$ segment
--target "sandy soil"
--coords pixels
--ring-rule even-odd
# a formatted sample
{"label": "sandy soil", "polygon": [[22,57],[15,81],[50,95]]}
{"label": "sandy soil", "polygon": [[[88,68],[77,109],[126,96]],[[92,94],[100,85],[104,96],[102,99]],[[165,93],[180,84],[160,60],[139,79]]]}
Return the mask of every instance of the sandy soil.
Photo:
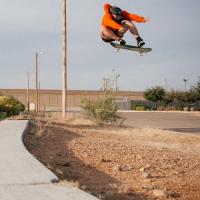
{"label": "sandy soil", "polygon": [[119,128],[103,127],[80,125],[68,125],[59,121],[55,122],[45,122],[38,128],[35,123],[31,123],[29,131],[24,136],[24,142],[28,150],[38,159],[58,176],[61,180],[59,184],[66,185],[71,184],[100,198],[108,200],[171,199],[200,199],[200,136],[191,134],[184,134],[166,131],[150,129],[136,129],[124,127]]}

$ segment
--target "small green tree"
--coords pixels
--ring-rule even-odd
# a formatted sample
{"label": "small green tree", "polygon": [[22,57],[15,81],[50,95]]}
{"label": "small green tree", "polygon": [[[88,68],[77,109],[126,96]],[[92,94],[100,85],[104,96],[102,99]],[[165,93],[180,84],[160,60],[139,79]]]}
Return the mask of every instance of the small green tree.
{"label": "small green tree", "polygon": [[115,99],[113,95],[112,89],[109,84],[106,88],[105,88],[101,97],[95,101],[87,98],[83,99],[82,103],[82,107],[86,114],[87,115],[93,118],[99,125],[106,124],[114,124],[119,122],[120,126],[123,123],[124,119],[119,115],[117,111],[118,111],[117,105],[114,102]]}
{"label": "small green tree", "polygon": [[144,95],[145,99],[146,99],[153,102],[154,104],[153,109],[157,109],[157,105],[158,101],[162,101],[163,100],[165,96],[165,92],[164,88],[163,88],[159,86],[155,86],[155,87],[150,88],[146,90],[145,89]]}
{"label": "small green tree", "polygon": [[174,102],[175,98],[176,100],[176,96],[177,92],[173,90],[166,92],[164,97],[163,100],[164,105],[167,106],[171,103]]}
{"label": "small green tree", "polygon": [[170,92],[167,92],[165,96],[163,101],[167,104],[164,105],[168,105],[168,104],[173,102],[176,109],[181,110],[182,110],[184,106],[188,106],[189,107],[191,103],[196,102],[197,96],[196,98],[196,94],[193,89],[192,89],[187,92],[171,90]]}
{"label": "small green tree", "polygon": [[25,106],[23,104],[13,97],[1,96],[0,101],[0,112],[6,112],[8,117],[9,116],[20,114],[18,113],[25,110]]}
{"label": "small green tree", "polygon": [[193,97],[194,97],[196,101],[200,101],[200,77],[199,79],[196,84],[196,85],[192,87],[190,91],[193,95]]}

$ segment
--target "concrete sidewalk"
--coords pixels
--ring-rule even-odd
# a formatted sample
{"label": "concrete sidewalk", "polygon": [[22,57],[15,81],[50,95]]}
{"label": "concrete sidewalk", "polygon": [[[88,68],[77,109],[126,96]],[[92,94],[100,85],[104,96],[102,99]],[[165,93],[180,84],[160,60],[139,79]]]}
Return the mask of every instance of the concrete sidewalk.
{"label": "concrete sidewalk", "polygon": [[0,122],[0,200],[25,200],[29,199],[34,200],[75,200],[96,200],[98,199],[76,188],[70,186],[66,187],[55,184],[51,182],[59,179],[35,158],[26,150],[22,141],[22,135],[27,126],[28,121],[16,121],[18,120],[9,121],[7,120]]}

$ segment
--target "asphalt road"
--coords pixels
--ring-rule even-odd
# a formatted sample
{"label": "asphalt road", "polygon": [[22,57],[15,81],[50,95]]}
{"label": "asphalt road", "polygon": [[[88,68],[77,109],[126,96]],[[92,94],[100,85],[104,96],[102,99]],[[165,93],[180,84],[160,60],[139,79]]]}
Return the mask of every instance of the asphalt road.
{"label": "asphalt road", "polygon": [[200,134],[200,113],[180,112],[123,112],[122,115],[127,118],[124,124],[129,126],[141,128],[156,128],[170,130],[180,132],[191,133],[195,133]]}

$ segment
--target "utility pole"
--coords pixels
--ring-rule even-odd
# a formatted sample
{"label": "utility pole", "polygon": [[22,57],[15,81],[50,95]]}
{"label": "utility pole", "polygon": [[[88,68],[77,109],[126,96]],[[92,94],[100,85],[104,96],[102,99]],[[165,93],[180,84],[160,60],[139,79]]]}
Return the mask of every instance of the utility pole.
{"label": "utility pole", "polygon": [[29,98],[30,100],[29,96],[30,92],[29,93],[30,89],[29,84],[30,80],[29,82],[30,78],[29,80],[29,72],[27,72],[27,109],[29,112],[30,108],[30,102]]}
{"label": "utility pole", "polygon": [[165,90],[167,93],[168,89],[168,83],[166,77],[165,79]]}
{"label": "utility pole", "polygon": [[105,80],[105,90],[108,90],[110,87],[109,83],[110,81],[109,77],[108,79],[107,77]]}
{"label": "utility pole", "polygon": [[41,96],[40,93],[41,95],[40,84],[40,79],[38,82],[38,111],[40,112],[41,105],[41,101],[39,100],[41,100]]}
{"label": "utility pole", "polygon": [[63,82],[62,87],[63,85],[62,92],[62,117],[65,118],[66,116],[67,100],[67,23],[66,6],[66,0],[62,0],[63,2],[62,6],[63,12],[63,34],[62,32],[63,37],[62,52],[63,56],[62,60],[63,58],[62,64],[63,62],[62,76],[62,80]]}
{"label": "utility pole", "polygon": [[36,113],[38,113],[39,109],[38,110],[39,99],[38,86],[39,86],[38,81],[38,53],[36,50],[36,58],[35,56],[36,62],[36,102],[35,100],[36,104]]}
{"label": "utility pole", "polygon": [[188,79],[183,79],[183,80],[185,84],[185,94],[187,91],[187,83]]}
{"label": "utility pole", "polygon": [[117,74],[116,77],[116,81],[115,79],[116,83],[116,94],[118,90],[118,79],[120,76],[120,74]]}
{"label": "utility pole", "polygon": [[103,78],[103,91],[105,91],[106,87],[106,78]]}

